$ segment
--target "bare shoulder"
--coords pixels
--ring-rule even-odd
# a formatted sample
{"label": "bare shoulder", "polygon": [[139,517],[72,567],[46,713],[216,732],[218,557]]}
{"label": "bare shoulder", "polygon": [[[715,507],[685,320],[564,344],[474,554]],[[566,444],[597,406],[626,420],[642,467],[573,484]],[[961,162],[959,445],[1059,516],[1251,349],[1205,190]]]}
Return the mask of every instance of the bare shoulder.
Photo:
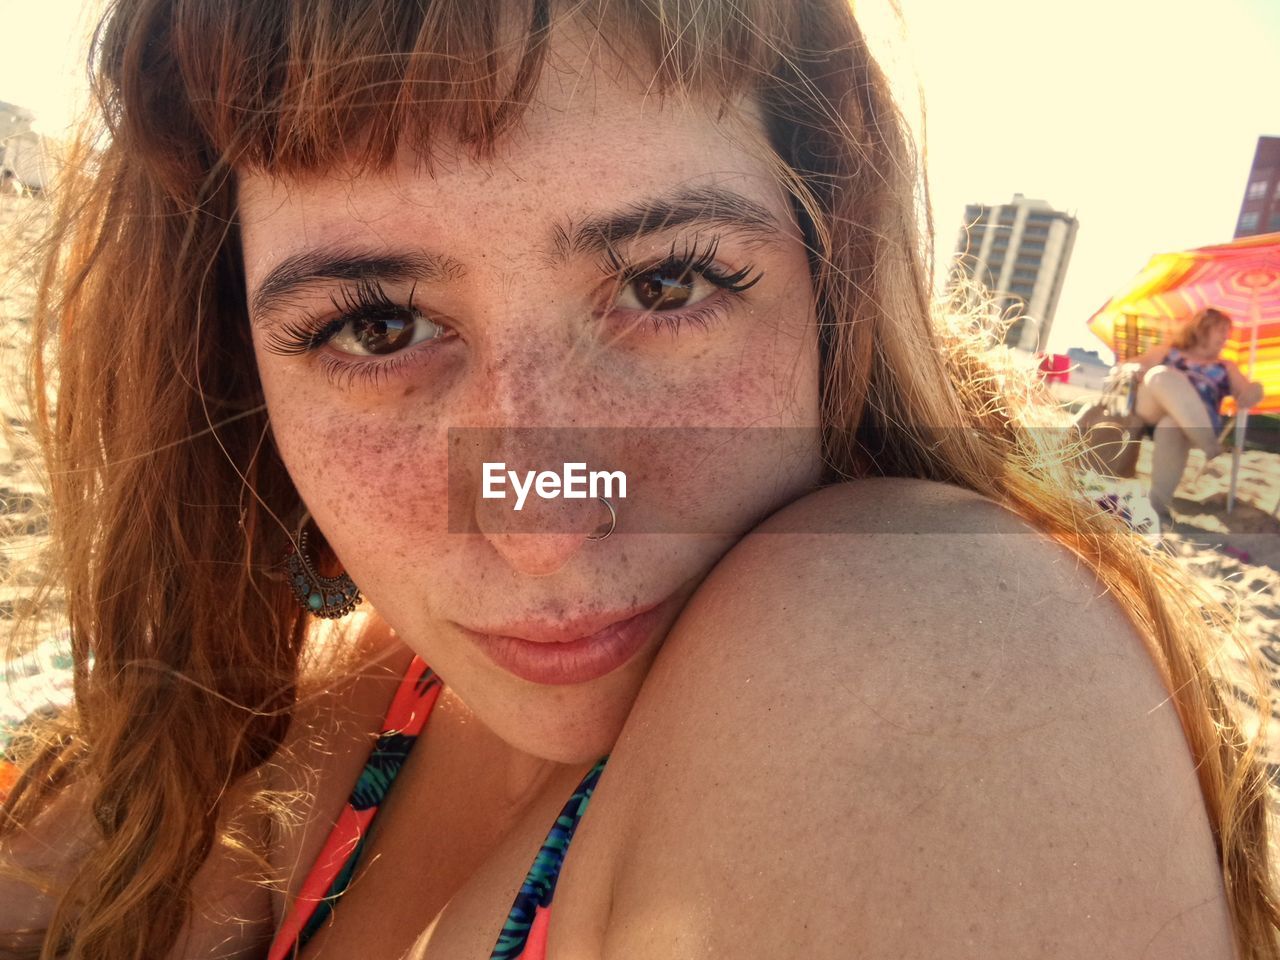
{"label": "bare shoulder", "polygon": [[1228,372],[1229,376],[1236,377],[1247,382],[1245,375],[1236,361],[1224,358],[1219,358],[1219,361]]}
{"label": "bare shoulder", "polygon": [[0,955],[37,944],[34,933],[47,927],[61,894],[73,876],[75,867],[91,847],[93,840],[92,826],[88,811],[89,793],[86,782],[71,781],[58,791],[34,820],[0,838]]}
{"label": "bare shoulder", "polygon": [[1233,382],[1233,386],[1237,389],[1241,388],[1251,382],[1239,365],[1237,361],[1221,358],[1220,361],[1228,372],[1228,376]]}
{"label": "bare shoulder", "polygon": [[[349,767],[362,762],[391,693],[411,654],[381,631],[355,627],[353,633],[330,635],[328,648],[315,651],[300,683],[300,696],[294,707],[288,733],[273,757],[238,786],[228,806],[227,840],[213,850],[193,880],[193,917],[171,957],[262,957],[301,878],[300,867],[315,857],[354,777]],[[260,802],[252,802],[266,790],[287,809],[272,816]]]}
{"label": "bare shoulder", "polygon": [[219,838],[191,881],[191,916],[167,956],[171,958],[255,959],[262,956],[275,930],[268,870],[264,855],[270,843],[271,827],[266,813],[252,801],[256,793],[268,785],[266,770],[261,769],[235,785],[225,800]]}
{"label": "bare shoulder", "polygon": [[[0,951],[29,949],[38,944],[78,867],[96,847],[96,835],[91,818],[92,784],[83,780],[69,781],[31,823],[0,840]],[[251,789],[247,781],[232,789],[224,802],[221,823],[227,841],[218,842],[191,881],[192,913],[170,955],[174,957],[258,957],[271,931],[271,907],[268,890],[248,879],[262,874],[261,865],[249,851],[263,848],[265,820],[244,801]]]}
{"label": "bare shoulder", "polygon": [[687,606],[654,666],[600,784],[593,816],[620,818],[620,837],[604,957],[903,957],[1229,957],[1233,948],[1216,853],[1186,740],[1155,666],[1133,626],[1086,565],[1012,513],[970,492],[922,481],[876,480],[831,487],[781,510],[728,554]]}
{"label": "bare shoulder", "polygon": [[[273,935],[297,861],[313,853],[316,833],[304,828],[342,804],[349,781],[347,766],[363,757],[358,747],[368,745],[368,730],[375,729],[390,693],[410,653],[366,641],[349,652],[357,669],[342,683],[310,687],[296,707],[287,738],[270,762],[229,788],[221,803],[220,837],[192,879],[190,916],[168,957],[261,957]],[[0,839],[0,949],[27,947],[49,923],[62,891],[95,843],[91,811],[92,790],[87,782],[70,782],[29,826]],[[260,801],[263,791],[275,794],[290,808],[287,821],[271,816]]]}

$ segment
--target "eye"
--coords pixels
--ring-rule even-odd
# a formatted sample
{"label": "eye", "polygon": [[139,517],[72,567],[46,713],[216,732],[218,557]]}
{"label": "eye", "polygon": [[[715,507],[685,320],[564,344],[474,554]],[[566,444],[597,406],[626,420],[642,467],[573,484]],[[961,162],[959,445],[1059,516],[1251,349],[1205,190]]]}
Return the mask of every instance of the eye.
{"label": "eye", "polygon": [[447,329],[411,308],[396,307],[377,313],[347,318],[342,327],[329,340],[330,345],[340,352],[358,356],[382,356],[396,353],[422,342],[439,338],[447,334]]}
{"label": "eye", "polygon": [[749,266],[727,274],[717,263],[719,237],[712,237],[702,242],[686,243],[682,250],[674,243],[666,257],[656,263],[637,266],[630,265],[611,247],[606,250],[605,272],[612,272],[618,279],[617,308],[652,314],[677,312],[707,300],[718,290],[732,295],[741,294],[756,284],[763,275]]}
{"label": "eye", "polygon": [[671,261],[629,275],[622,284],[622,290],[618,297],[618,305],[625,310],[659,311],[664,310],[680,310],[706,299],[717,287],[686,262]]}
{"label": "eye", "polygon": [[[701,300],[710,292],[711,284],[697,275],[688,263],[667,262],[631,275],[623,285],[619,298],[619,307],[647,311],[675,310],[686,307]],[[695,298],[695,292],[700,283],[705,289]]]}

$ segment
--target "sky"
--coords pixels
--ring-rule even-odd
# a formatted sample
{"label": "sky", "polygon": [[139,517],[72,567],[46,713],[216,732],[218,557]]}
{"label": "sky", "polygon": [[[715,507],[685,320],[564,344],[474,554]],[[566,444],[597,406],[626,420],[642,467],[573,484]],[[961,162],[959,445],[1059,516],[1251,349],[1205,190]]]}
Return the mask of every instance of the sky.
{"label": "sky", "polygon": [[[1102,346],[1085,327],[1086,319],[1134,277],[1152,254],[1230,240],[1258,136],[1280,134],[1280,2],[1271,0],[1135,0],[900,0],[902,19],[895,17],[888,0],[855,0],[858,18],[897,85],[905,110],[919,131],[921,90],[927,121],[923,126],[940,265],[950,259],[967,203],[1006,203],[1019,192],[1077,216],[1080,226],[1049,340],[1050,350]],[[0,99],[34,111],[41,132],[57,135],[84,100],[83,43],[95,4],[80,0],[40,0],[38,16],[29,0],[0,0]]]}

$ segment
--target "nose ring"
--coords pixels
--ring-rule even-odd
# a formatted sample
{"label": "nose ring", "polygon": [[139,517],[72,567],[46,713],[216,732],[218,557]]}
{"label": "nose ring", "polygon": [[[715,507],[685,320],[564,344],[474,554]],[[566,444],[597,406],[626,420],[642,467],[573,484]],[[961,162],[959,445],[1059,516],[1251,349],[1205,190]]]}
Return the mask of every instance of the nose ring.
{"label": "nose ring", "polygon": [[606,506],[610,514],[610,518],[608,529],[602,534],[596,532],[588,535],[586,539],[593,541],[602,541],[608,538],[612,533],[616,527],[617,515],[615,509],[609,500],[600,496],[598,499]]}

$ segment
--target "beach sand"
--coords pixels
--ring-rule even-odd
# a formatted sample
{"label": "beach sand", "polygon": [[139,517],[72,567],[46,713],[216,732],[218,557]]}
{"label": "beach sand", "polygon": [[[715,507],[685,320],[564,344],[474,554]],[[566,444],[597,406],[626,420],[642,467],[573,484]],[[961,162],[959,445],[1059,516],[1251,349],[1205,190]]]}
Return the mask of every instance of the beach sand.
{"label": "beach sand", "polygon": [[[1194,452],[1173,507],[1180,520],[1163,540],[1188,572],[1205,590],[1236,605],[1240,635],[1270,672],[1269,680],[1280,689],[1280,518],[1280,455],[1249,450],[1242,456],[1238,503],[1230,514],[1225,508],[1232,460],[1228,454],[1218,457],[1201,472],[1202,454]],[[14,614],[30,607],[32,589],[40,575],[39,556],[46,524],[44,515],[47,501],[33,457],[35,449],[19,399],[18,379],[35,297],[29,268],[22,261],[46,212],[42,201],[0,196],[0,584],[0,586],[0,634]],[[39,611],[41,628],[51,636],[58,628],[59,602],[56,595]],[[1144,443],[1136,484],[1144,485],[1151,452],[1150,443]],[[1236,675],[1239,656],[1227,665],[1228,674]]]}
{"label": "beach sand", "polygon": [[[1250,693],[1256,685],[1245,658],[1251,655],[1262,669],[1276,703],[1272,706],[1267,751],[1274,781],[1280,784],[1280,455],[1248,449],[1241,454],[1236,503],[1230,513],[1226,510],[1233,461],[1229,452],[1204,465],[1203,455],[1195,451],[1172,504],[1177,523],[1163,536],[1164,542],[1198,584],[1234,610],[1244,650],[1224,643],[1222,662],[1223,674],[1246,708],[1253,702]],[[1145,441],[1139,462],[1138,479],[1145,482],[1152,444]]]}

